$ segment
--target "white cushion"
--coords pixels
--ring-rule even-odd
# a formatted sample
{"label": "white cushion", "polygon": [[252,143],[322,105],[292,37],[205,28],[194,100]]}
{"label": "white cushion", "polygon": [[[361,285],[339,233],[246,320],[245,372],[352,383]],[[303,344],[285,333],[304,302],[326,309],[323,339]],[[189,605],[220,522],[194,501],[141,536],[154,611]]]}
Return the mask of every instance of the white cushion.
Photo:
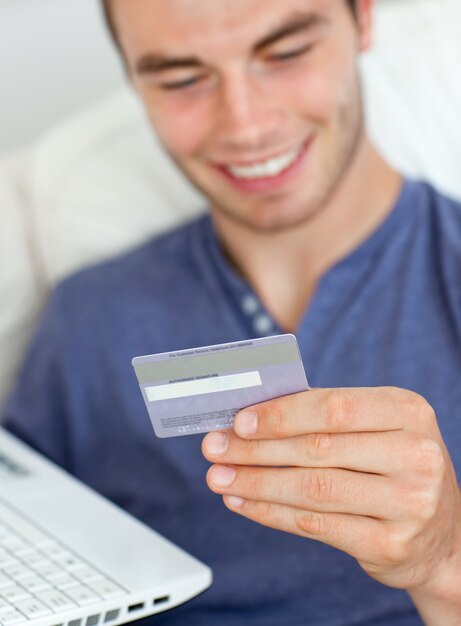
{"label": "white cushion", "polygon": [[431,181],[441,190],[461,200],[461,126],[460,122],[461,100],[461,84],[459,67],[461,59],[461,39],[459,32],[461,21],[461,0],[382,0],[377,7],[375,41],[374,49],[363,60],[369,128],[372,136],[384,155],[400,170],[412,176],[425,178]]}
{"label": "white cushion", "polygon": [[100,260],[124,250],[157,233],[168,229],[203,210],[207,204],[168,160],[145,119],[141,106],[128,88],[55,128],[34,148],[31,186],[34,205],[34,218],[41,257],[50,284],[83,265]]}

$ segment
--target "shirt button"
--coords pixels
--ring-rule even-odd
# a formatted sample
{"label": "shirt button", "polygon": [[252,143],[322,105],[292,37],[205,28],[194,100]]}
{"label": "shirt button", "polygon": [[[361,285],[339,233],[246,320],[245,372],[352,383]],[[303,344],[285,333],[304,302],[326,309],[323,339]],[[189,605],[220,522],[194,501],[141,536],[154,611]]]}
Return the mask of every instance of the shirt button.
{"label": "shirt button", "polygon": [[259,303],[257,299],[252,295],[246,295],[242,300],[241,305],[244,312],[249,315],[256,313],[259,308]]}
{"label": "shirt button", "polygon": [[254,319],[253,325],[254,329],[257,333],[262,335],[268,332],[273,329],[272,321],[267,315],[263,314],[258,316]]}

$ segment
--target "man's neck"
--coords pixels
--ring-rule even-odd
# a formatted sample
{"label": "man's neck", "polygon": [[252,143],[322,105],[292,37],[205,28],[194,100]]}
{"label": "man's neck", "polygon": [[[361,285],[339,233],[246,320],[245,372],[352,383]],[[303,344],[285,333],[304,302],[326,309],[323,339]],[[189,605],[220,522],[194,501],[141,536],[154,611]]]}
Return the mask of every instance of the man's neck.
{"label": "man's neck", "polygon": [[211,212],[223,248],[230,261],[242,276],[246,278],[276,321],[287,331],[295,331],[323,274],[337,262],[351,252],[374,232],[393,209],[401,187],[401,177],[385,163],[368,141],[364,140],[347,175],[327,204],[305,223],[294,228],[277,233],[259,233],[248,228],[218,211]]}

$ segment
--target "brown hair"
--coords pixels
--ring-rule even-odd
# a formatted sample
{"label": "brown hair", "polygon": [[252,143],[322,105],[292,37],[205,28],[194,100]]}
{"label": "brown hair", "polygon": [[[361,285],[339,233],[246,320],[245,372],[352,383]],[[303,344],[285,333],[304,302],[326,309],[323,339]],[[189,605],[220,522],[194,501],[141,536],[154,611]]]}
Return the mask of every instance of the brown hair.
{"label": "brown hair", "polygon": [[106,24],[113,39],[116,44],[117,42],[117,38],[114,24],[112,14],[109,7],[109,0],[102,0],[102,9]]}
{"label": "brown hair", "polygon": [[[102,0],[102,6],[103,12],[107,26],[114,42],[118,45],[118,41],[115,26],[113,19],[112,13],[110,9],[110,0]],[[351,9],[355,17],[356,15],[356,0],[347,0],[347,3]]]}

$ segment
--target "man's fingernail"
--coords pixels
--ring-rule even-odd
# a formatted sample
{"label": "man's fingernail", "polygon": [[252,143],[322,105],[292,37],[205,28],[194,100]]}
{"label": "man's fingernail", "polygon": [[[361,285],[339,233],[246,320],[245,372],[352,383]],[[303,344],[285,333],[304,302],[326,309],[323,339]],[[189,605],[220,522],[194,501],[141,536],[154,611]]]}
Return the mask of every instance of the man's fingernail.
{"label": "man's fingernail", "polygon": [[234,428],[238,435],[248,436],[256,433],[257,429],[258,422],[257,413],[252,411],[242,411],[235,416]]}
{"label": "man's fingernail", "polygon": [[219,487],[225,487],[231,484],[235,478],[236,474],[236,470],[230,467],[221,465],[216,465],[218,466],[214,466],[211,472],[211,482],[215,485]]}
{"label": "man's fingernail", "polygon": [[210,455],[217,456],[223,455],[227,451],[229,439],[228,433],[218,432],[212,432],[207,435],[205,439],[205,449]]}
{"label": "man's fingernail", "polygon": [[244,499],[236,496],[227,496],[227,501],[230,506],[237,508],[242,506],[244,502]]}

